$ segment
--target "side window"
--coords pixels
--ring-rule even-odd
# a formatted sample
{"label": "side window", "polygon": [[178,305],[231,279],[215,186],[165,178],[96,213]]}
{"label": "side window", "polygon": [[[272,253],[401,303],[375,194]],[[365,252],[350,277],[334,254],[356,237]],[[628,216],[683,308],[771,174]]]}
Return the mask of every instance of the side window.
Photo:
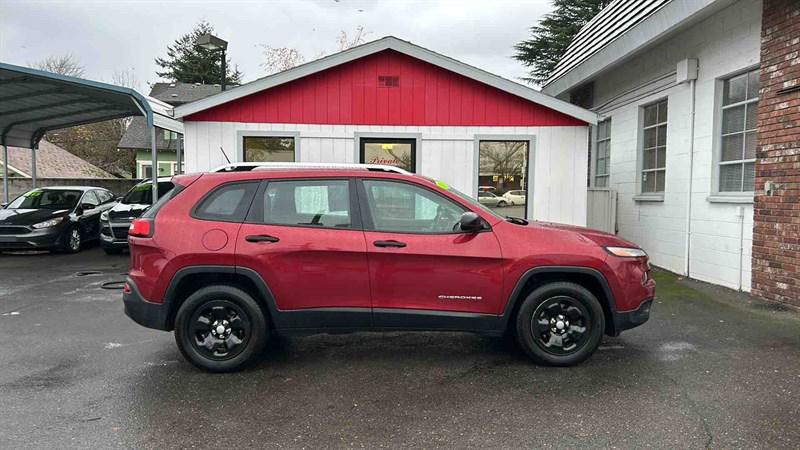
{"label": "side window", "polygon": [[465,209],[454,202],[440,195],[426,189],[407,183],[377,180],[363,180],[374,230],[391,232],[428,233],[448,233],[453,232]]}
{"label": "side window", "polygon": [[233,183],[224,185],[219,187],[201,201],[195,209],[194,217],[202,219],[210,220],[234,222],[242,222],[246,216],[254,194],[258,186],[259,182],[247,182],[245,183]]}
{"label": "side window", "polygon": [[301,180],[297,181],[274,181],[268,183],[263,196],[263,212],[260,216],[254,218],[256,222],[277,225],[295,225],[340,228],[350,228],[352,224],[350,213],[350,193],[348,180]]}
{"label": "side window", "polygon": [[87,191],[83,197],[81,201],[81,203],[85,204],[89,204],[95,207],[99,205],[100,203],[94,191]]}

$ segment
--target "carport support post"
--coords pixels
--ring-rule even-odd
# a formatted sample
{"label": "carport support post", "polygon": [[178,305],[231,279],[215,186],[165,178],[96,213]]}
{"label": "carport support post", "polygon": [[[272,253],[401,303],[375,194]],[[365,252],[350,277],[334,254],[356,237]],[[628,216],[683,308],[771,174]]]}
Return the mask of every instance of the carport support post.
{"label": "carport support post", "polygon": [[176,151],[176,174],[182,174],[183,170],[182,165],[182,161],[183,139],[183,134],[177,134]]}
{"label": "carport support post", "polygon": [[37,188],[37,161],[38,143],[31,147],[31,168],[32,184],[32,188]]}
{"label": "carport support post", "polygon": [[9,200],[9,189],[8,180],[9,176],[8,169],[8,154],[6,145],[1,145],[3,152],[3,180],[4,198],[3,202],[8,204]]}
{"label": "carport support post", "polygon": [[158,198],[158,168],[156,138],[156,127],[153,125],[150,126],[151,144],[151,150],[152,184],[152,203],[156,202]]}

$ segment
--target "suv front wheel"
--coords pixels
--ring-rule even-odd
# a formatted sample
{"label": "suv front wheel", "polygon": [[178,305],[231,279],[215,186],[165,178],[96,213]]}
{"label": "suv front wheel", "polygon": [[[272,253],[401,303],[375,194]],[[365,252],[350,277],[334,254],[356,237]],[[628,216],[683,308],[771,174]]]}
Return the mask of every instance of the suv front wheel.
{"label": "suv front wheel", "polygon": [[537,363],[554,366],[570,366],[578,364],[591,356],[600,344],[605,324],[605,320],[602,307],[596,297],[589,291],[578,284],[567,282],[553,282],[537,288],[524,299],[516,319],[516,331],[517,341],[525,352]]}
{"label": "suv front wheel", "polygon": [[240,289],[230,286],[219,285],[202,288],[188,297],[178,310],[175,323],[175,340],[182,354],[195,366],[214,372],[229,372],[239,370],[254,360],[265,346],[268,334],[268,325],[260,307],[250,295]]}

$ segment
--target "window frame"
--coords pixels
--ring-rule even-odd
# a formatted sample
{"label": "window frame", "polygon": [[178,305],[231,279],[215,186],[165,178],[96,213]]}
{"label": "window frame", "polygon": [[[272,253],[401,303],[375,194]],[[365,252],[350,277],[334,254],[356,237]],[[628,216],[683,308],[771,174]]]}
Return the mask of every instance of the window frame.
{"label": "window frame", "polygon": [[[606,189],[610,189],[610,172],[611,143],[612,139],[611,135],[612,117],[608,117],[601,121],[595,126],[593,127],[592,136],[592,150],[593,148],[591,164],[591,181],[590,186],[593,188]],[[599,147],[599,143],[608,141],[608,154],[607,158],[608,162],[606,168],[606,173],[601,175],[597,173],[597,166]],[[598,139],[600,125],[606,122],[608,123],[608,134],[606,138]],[[597,177],[605,177],[607,181],[605,186],[601,187],[597,185]]]}
{"label": "window frame", "polygon": [[[665,96],[649,102],[641,104],[638,108],[639,116],[638,124],[637,175],[636,181],[637,193],[634,197],[635,200],[642,201],[662,201],[666,190],[667,157],[668,149],[669,121],[668,117],[669,113],[669,97]],[[645,135],[647,130],[652,129],[657,129],[662,126],[666,126],[665,135],[666,141],[664,147],[664,165],[662,168],[644,169],[645,149]],[[662,103],[667,103],[667,119],[662,122],[657,121],[654,125],[645,125],[645,117],[647,108]],[[644,191],[643,173],[655,173],[661,171],[664,173],[664,191]],[[656,146],[652,148],[656,150],[656,165],[657,163],[657,148],[659,148],[658,141],[656,141]],[[656,130],[656,140],[658,133]]]}
{"label": "window frame", "polygon": [[[752,203],[754,198],[755,186],[753,191],[720,191],[721,166],[739,164],[743,166],[748,163],[756,163],[758,158],[744,160],[722,161],[723,123],[723,110],[753,103],[757,104],[761,100],[760,95],[755,99],[746,100],[728,105],[723,105],[725,84],[729,80],[751,72],[760,70],[760,65],[756,64],[718,77],[715,81],[713,139],[713,158],[710,195],[708,201],[714,203]],[[741,132],[745,142],[747,130]],[[731,135],[739,133],[727,133]],[[755,131],[757,132],[757,125]]]}
{"label": "window frame", "polygon": [[447,196],[436,190],[420,184],[401,179],[376,177],[359,177],[357,180],[357,185],[360,209],[363,211],[363,231],[370,232],[388,234],[433,236],[440,235],[453,235],[475,233],[476,231],[455,230],[447,232],[396,231],[386,230],[376,230],[374,224],[364,181],[378,181],[382,182],[404,184],[424,190],[428,191],[433,195],[440,197],[453,204],[465,212],[473,212],[479,216],[484,223],[484,227],[478,231],[479,233],[492,231],[492,227],[482,216],[482,215],[468,206]]}
{"label": "window frame", "polygon": [[294,162],[301,162],[301,136],[299,132],[295,131],[281,131],[237,130],[237,137],[236,160],[239,162],[245,162],[244,145],[245,138],[249,137],[256,138],[260,137],[265,138],[278,138],[283,139],[292,138],[294,141]]}
{"label": "window frame", "polygon": [[[343,176],[324,176],[326,177],[300,178],[271,178],[261,180],[252,201],[248,212],[243,223],[255,225],[279,227],[306,228],[320,230],[359,231],[364,231],[359,200],[356,190],[356,181],[353,177]],[[302,182],[305,181],[315,182],[322,181],[348,181],[348,192],[349,212],[351,224],[350,227],[336,227],[320,225],[289,224],[277,223],[269,223],[258,218],[264,218],[264,212],[263,208],[264,204],[263,197],[270,183],[281,182]]]}
{"label": "window frame", "polygon": [[[236,180],[217,185],[200,198],[192,207],[190,215],[193,219],[205,221],[235,223],[241,223],[245,222],[250,213],[254,201],[260,189],[260,180]],[[249,184],[256,185],[252,196],[248,205],[244,212],[242,219],[232,219],[208,217],[199,214],[199,208],[203,205],[205,201],[219,191],[233,185],[238,185],[240,184],[244,185]],[[175,183],[175,187],[168,192],[171,192],[179,185]]]}

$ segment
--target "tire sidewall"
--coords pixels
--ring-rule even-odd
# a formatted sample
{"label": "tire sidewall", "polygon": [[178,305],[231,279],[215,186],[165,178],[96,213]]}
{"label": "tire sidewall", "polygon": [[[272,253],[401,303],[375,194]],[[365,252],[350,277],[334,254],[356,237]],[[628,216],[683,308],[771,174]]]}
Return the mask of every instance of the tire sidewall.
{"label": "tire sidewall", "polygon": [[[251,363],[264,347],[268,336],[268,324],[263,312],[256,301],[248,294],[240,289],[229,286],[211,286],[201,289],[189,296],[181,305],[176,316],[174,333],[176,342],[183,356],[196,367],[213,372],[230,372],[239,370]],[[251,334],[244,350],[233,358],[222,361],[212,360],[204,356],[195,349],[191,342],[192,336],[187,332],[188,323],[196,309],[213,300],[227,300],[236,304],[248,315],[252,328]]]}
{"label": "tire sidewall", "polygon": [[[602,307],[597,299],[591,292],[579,285],[567,282],[554,282],[537,288],[526,297],[518,312],[516,319],[516,334],[518,342],[524,351],[537,363],[555,366],[570,366],[575,365],[583,361],[593,354],[601,342],[605,327],[605,319]],[[552,297],[561,295],[569,296],[577,300],[586,308],[590,315],[590,333],[586,343],[578,350],[568,355],[554,355],[547,352],[536,344],[531,328],[531,318],[539,305]]]}

